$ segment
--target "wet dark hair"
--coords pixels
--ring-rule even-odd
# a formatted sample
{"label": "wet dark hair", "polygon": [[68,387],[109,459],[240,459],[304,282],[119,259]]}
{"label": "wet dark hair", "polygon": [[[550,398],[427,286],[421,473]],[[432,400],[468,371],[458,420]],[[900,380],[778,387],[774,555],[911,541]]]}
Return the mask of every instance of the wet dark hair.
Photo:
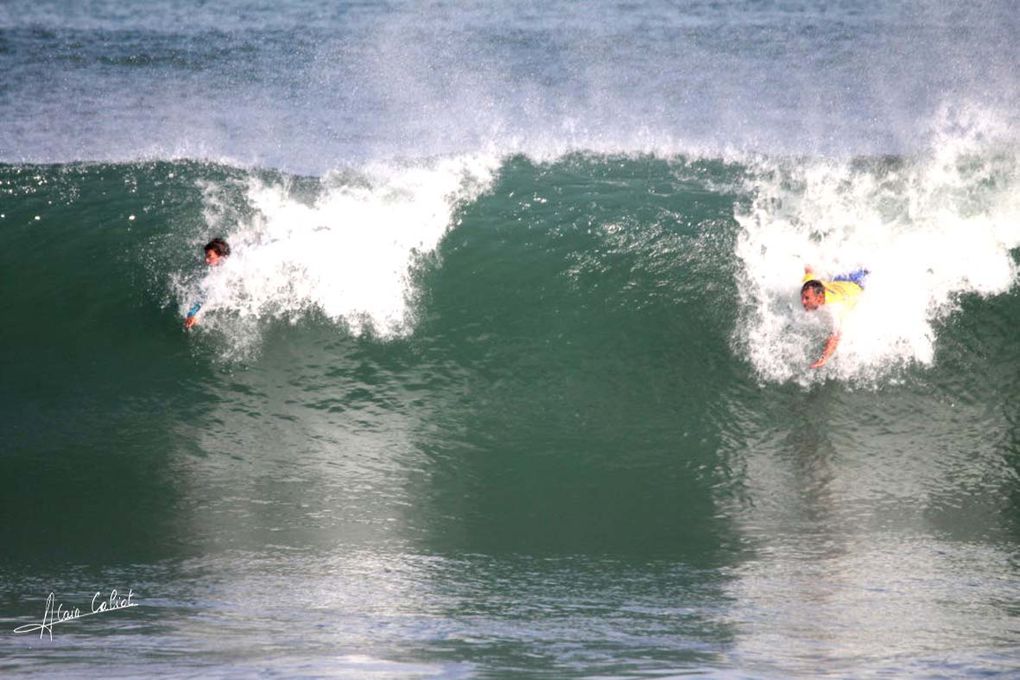
{"label": "wet dark hair", "polygon": [[801,290],[801,294],[802,294],[809,289],[811,289],[820,294],[824,294],[825,289],[823,284],[818,279],[812,279],[804,283]]}
{"label": "wet dark hair", "polygon": [[217,253],[218,256],[225,257],[230,255],[230,247],[224,239],[220,238],[213,238],[203,249],[207,252],[211,250]]}

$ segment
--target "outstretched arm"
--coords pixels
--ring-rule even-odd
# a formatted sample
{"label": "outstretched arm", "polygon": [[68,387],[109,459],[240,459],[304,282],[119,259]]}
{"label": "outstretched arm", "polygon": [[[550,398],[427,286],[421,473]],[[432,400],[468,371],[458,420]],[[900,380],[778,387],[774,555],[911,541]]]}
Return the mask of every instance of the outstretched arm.
{"label": "outstretched arm", "polygon": [[825,365],[837,348],[840,338],[840,333],[833,333],[828,339],[822,353],[821,357],[810,366],[810,368],[815,369],[819,368]]}
{"label": "outstretched arm", "polygon": [[184,324],[185,329],[189,329],[197,323],[197,315],[202,305],[201,303],[195,303],[188,311]]}

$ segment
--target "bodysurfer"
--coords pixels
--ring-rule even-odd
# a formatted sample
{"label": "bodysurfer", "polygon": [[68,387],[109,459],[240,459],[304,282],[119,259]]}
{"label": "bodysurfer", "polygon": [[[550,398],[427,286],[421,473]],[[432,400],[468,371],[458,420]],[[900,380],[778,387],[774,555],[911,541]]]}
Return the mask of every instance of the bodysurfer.
{"label": "bodysurfer", "polygon": [[[219,266],[230,254],[230,247],[224,239],[220,238],[213,238],[204,248],[204,253],[205,261],[208,266]],[[197,323],[197,315],[202,306],[202,302],[198,301],[188,311],[184,324],[185,329],[189,329]]]}
{"label": "bodysurfer", "polygon": [[814,369],[824,366],[834,353],[840,340],[843,320],[848,312],[853,309],[863,289],[863,282],[869,272],[865,269],[859,269],[847,274],[836,276],[830,281],[819,280],[810,266],[805,266],[805,270],[801,292],[802,307],[809,312],[821,309],[828,314],[830,321],[830,333],[820,358],[809,366]]}

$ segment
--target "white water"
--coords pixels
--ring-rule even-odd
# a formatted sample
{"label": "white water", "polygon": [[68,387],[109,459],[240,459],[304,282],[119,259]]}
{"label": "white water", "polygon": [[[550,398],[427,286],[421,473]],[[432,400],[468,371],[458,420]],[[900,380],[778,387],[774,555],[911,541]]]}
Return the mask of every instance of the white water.
{"label": "white water", "polygon": [[[914,363],[929,365],[936,360],[939,324],[956,310],[962,294],[995,295],[1008,291],[1017,281],[1017,268],[1009,251],[1020,246],[1020,155],[1010,130],[989,112],[943,110],[933,125],[929,152],[901,163],[818,160],[762,164],[756,175],[755,199],[749,210],[737,216],[742,229],[736,253],[744,266],[743,319],[736,339],[762,380],[809,382],[832,377],[869,382],[891,375],[899,367]],[[872,272],[858,306],[848,318],[835,359],[819,372],[806,367],[820,355],[828,331],[815,315],[802,311],[799,301],[800,282],[805,264],[828,277],[863,266]]]}
{"label": "white water", "polygon": [[237,224],[235,212],[220,208],[219,186],[206,189],[206,219],[211,233],[226,236],[233,253],[222,265],[204,271],[201,280],[178,285],[178,304],[183,315],[195,299],[205,299],[199,329],[220,332],[239,348],[249,348],[260,333],[260,324],[275,321],[296,322],[310,314],[321,314],[357,335],[369,332],[384,338],[406,334],[413,326],[409,275],[418,259],[432,253],[453,222],[457,208],[489,187],[499,160],[495,157],[471,156],[407,165],[374,165],[355,176],[335,174],[324,178],[317,196],[308,199],[288,183],[250,179],[244,193],[252,211],[249,218]]}

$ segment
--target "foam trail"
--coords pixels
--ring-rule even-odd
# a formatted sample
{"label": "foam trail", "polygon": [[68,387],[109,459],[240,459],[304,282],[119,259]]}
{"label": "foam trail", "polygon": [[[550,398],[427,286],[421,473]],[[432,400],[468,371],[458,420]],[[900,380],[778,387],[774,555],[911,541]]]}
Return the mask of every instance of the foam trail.
{"label": "foam trail", "polygon": [[[1017,267],[1009,251],[1020,246],[1020,155],[1008,129],[996,123],[996,117],[971,111],[960,114],[942,113],[934,130],[931,152],[922,157],[904,160],[824,161],[763,166],[757,175],[756,197],[750,209],[737,217],[743,229],[736,250],[749,283],[743,288],[744,320],[736,338],[763,380],[807,382],[821,377],[873,381],[911,363],[930,364],[935,359],[937,325],[956,308],[960,294],[997,295],[1010,289],[1017,277]],[[845,327],[838,353],[825,371],[813,372],[806,367],[820,352],[827,331],[816,317],[801,311],[798,298],[800,276],[806,263],[828,276],[866,265],[872,272],[865,292]]]}
{"label": "foam trail", "polygon": [[408,274],[416,259],[433,251],[450,226],[457,207],[481,193],[491,181],[499,159],[491,157],[467,156],[402,166],[377,164],[355,175],[334,173],[321,180],[313,196],[303,196],[297,182],[250,178],[244,190],[245,209],[238,211],[223,208],[225,186],[206,188],[207,220],[211,233],[226,234],[234,254],[221,266],[203,273],[201,281],[176,285],[181,313],[198,297],[206,300],[201,327],[219,330],[237,347],[257,344],[260,320],[282,319],[294,322],[311,312],[320,313],[357,335],[370,332],[385,338],[407,333],[413,325]]}

